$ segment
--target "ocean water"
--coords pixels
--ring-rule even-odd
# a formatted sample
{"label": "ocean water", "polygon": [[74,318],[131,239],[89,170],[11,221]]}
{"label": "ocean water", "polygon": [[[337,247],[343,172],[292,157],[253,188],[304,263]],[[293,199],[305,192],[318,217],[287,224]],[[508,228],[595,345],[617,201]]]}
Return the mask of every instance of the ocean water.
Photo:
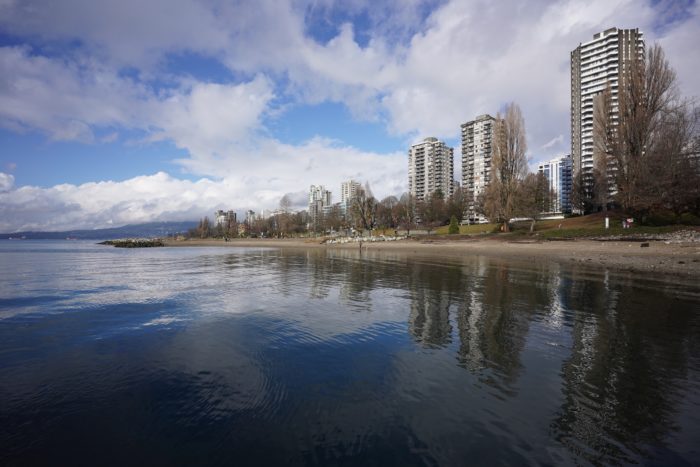
{"label": "ocean water", "polygon": [[526,263],[467,256],[450,258],[337,250],[285,250],[254,248],[159,248],[124,250],[80,241],[0,241],[0,465],[485,465],[648,464],[697,465],[700,457],[700,289],[692,280],[592,269],[549,262]]}

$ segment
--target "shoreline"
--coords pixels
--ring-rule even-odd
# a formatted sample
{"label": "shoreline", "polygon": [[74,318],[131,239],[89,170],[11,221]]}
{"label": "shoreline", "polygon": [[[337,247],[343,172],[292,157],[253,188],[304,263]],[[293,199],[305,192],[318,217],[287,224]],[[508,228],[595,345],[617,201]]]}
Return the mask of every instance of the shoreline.
{"label": "shoreline", "polygon": [[[584,264],[591,267],[606,267],[625,271],[652,272],[700,278],[700,243],[668,243],[661,241],[648,241],[648,247],[641,247],[643,242],[622,240],[616,241],[603,241],[582,239],[553,241],[508,240],[488,238],[449,239],[436,238],[426,239],[409,239],[386,242],[362,242],[361,251],[407,253],[456,258],[473,255],[530,261],[556,261],[573,264]],[[336,244],[323,244],[320,239],[231,239],[226,242],[220,239],[183,240],[181,241],[169,240],[165,242],[165,247],[242,247],[300,249],[360,250],[360,243]]]}

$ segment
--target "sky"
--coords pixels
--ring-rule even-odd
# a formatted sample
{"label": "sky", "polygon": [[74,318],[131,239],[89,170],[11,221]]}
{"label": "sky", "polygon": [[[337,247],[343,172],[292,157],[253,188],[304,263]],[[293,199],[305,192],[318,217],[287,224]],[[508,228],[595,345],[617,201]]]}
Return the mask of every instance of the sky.
{"label": "sky", "polygon": [[219,209],[236,211],[274,209],[286,193],[303,209],[310,184],[324,184],[339,202],[340,183],[351,178],[369,183],[376,197],[402,194],[407,188],[407,152],[410,145],[432,135],[455,147],[455,178],[460,180],[460,125],[486,112],[494,116],[512,101],[521,106],[526,126],[530,166],[570,151],[570,51],[607,27],[641,28],[648,44],[660,43],[677,73],[680,92],[687,97],[700,96],[700,53],[700,7],[694,1],[634,0],[477,1],[467,0],[257,0],[253,1],[195,0],[0,0],[0,232],[104,228],[142,222],[198,219]]}

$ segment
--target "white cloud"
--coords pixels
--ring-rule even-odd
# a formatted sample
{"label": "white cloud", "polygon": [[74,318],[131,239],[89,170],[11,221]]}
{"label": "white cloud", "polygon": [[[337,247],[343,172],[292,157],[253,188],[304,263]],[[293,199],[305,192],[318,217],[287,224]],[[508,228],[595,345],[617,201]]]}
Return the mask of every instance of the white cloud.
{"label": "white cloud", "polygon": [[196,82],[184,82],[174,89],[159,91],[125,77],[106,67],[90,61],[79,63],[33,55],[28,47],[0,47],[0,122],[5,128],[41,130],[55,140],[75,140],[89,142],[94,140],[94,129],[116,126],[148,132],[152,140],[167,139],[194,152],[208,151],[215,154],[218,147],[242,139],[251,131],[259,126],[259,119],[273,95],[271,83],[262,76],[237,84],[220,84]]}
{"label": "white cloud", "polygon": [[564,136],[560,134],[549,141],[542,145],[540,149],[543,150],[547,150],[553,148],[558,148],[562,146],[564,142]]}
{"label": "white cloud", "polygon": [[234,153],[227,157],[214,160],[194,156],[180,161],[190,172],[211,175],[217,175],[236,185],[237,196],[233,198],[237,208],[275,208],[283,194],[307,189],[310,184],[323,184],[334,193],[334,200],[339,201],[340,183],[351,178],[369,182],[378,198],[406,191],[406,156],[402,152],[386,154],[363,151],[326,138],[317,137],[298,145],[285,144],[273,139],[263,138],[253,142],[247,152],[240,154]]}
{"label": "white cloud", "polygon": [[62,230],[80,228],[98,228],[124,224],[165,220],[195,220],[205,215],[211,216],[214,209],[233,209],[241,212],[247,209],[258,211],[277,207],[282,195],[305,189],[311,184],[325,184],[334,194],[334,201],[339,201],[340,182],[350,177],[370,181],[378,197],[401,192],[404,188],[404,154],[380,154],[364,152],[317,137],[300,146],[287,145],[267,139],[259,149],[269,157],[261,164],[243,164],[237,159],[223,160],[212,166],[210,159],[189,159],[185,162],[197,171],[218,171],[222,177],[219,181],[204,178],[194,181],[179,179],[162,172],[148,176],[142,176],[119,182],[105,181],[78,185],[64,184],[48,188],[25,186],[12,189],[12,175],[0,174],[0,232],[27,230]]}
{"label": "white cloud", "polygon": [[13,175],[0,172],[0,193],[8,191],[12,189],[14,185],[14,177]]}
{"label": "white cloud", "polygon": [[659,38],[659,42],[663,48],[672,67],[676,70],[680,87],[685,96],[700,98],[700,82],[697,78],[700,74],[700,56],[694,48],[700,40],[700,3],[695,2],[689,12],[692,17],[676,27],[669,30],[663,37]]}
{"label": "white cloud", "polygon": [[67,229],[101,227],[153,220],[192,220],[206,214],[216,206],[220,206],[227,193],[226,185],[203,179],[195,182],[175,179],[164,173],[148,176],[142,176],[121,182],[108,181],[78,185],[65,184],[47,188],[25,186],[0,194],[0,231],[37,230],[62,230]]}
{"label": "white cloud", "polygon": [[249,138],[252,131],[260,127],[260,118],[273,96],[270,82],[260,76],[249,82],[236,85],[224,85],[209,83],[196,83],[187,94],[175,94],[165,100],[153,103],[151,111],[153,124],[161,129],[153,134],[153,139],[165,139],[173,141],[177,146],[186,149],[196,157],[218,158],[232,152],[243,142]]}
{"label": "white cloud", "polygon": [[119,138],[119,133],[117,132],[112,132],[100,138],[100,142],[105,143],[112,143],[118,140]]}
{"label": "white cloud", "polygon": [[30,47],[1,47],[0,52],[0,124],[6,127],[22,130],[40,130],[56,140],[76,140],[88,142],[93,140],[92,127],[115,125],[131,128],[142,126],[144,122],[142,115],[145,101],[149,98],[147,89],[127,79],[122,79],[95,62],[69,62],[31,54]]}
{"label": "white cloud", "polygon": [[119,66],[148,67],[161,60],[164,53],[184,51],[202,52],[207,53],[225,48],[228,41],[226,29],[221,18],[217,16],[214,2],[200,2],[192,0],[151,0],[144,2],[138,0],[104,1],[82,0],[63,0],[59,2],[48,0],[23,0],[22,2],[10,3],[0,12],[0,26],[8,32],[14,34],[40,37],[48,41],[77,41],[92,55]]}

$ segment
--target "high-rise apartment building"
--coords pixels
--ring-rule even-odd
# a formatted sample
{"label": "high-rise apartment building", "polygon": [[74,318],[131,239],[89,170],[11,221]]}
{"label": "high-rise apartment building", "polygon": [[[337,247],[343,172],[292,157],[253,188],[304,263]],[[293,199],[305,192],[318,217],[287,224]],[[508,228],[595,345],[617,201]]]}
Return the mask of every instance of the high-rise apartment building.
{"label": "high-rise apartment building", "polygon": [[349,180],[341,183],[341,203],[348,203],[356,196],[357,192],[361,187],[361,183],[353,180]]}
{"label": "high-rise apartment building", "polygon": [[493,151],[493,142],[496,119],[490,115],[486,114],[477,117],[473,120],[461,125],[462,157],[462,188],[474,196],[464,217],[470,222],[478,222],[485,219],[475,210],[475,199],[483,192],[490,182],[491,172],[491,162]]}
{"label": "high-rise apartment building", "polygon": [[254,211],[250,210],[249,210],[247,211],[246,212],[245,219],[245,223],[249,225],[253,224],[254,223],[256,219],[256,215]]}
{"label": "high-rise apartment building", "polygon": [[311,185],[309,193],[309,202],[308,206],[310,225],[315,227],[319,218],[324,213],[324,207],[331,205],[331,192],[322,185]]}
{"label": "high-rise apartment building", "polygon": [[548,182],[548,189],[553,193],[553,197],[551,205],[548,211],[554,214],[560,214],[571,213],[572,170],[573,166],[571,158],[569,154],[538,164],[538,172],[544,175]]}
{"label": "high-rise apartment building", "polygon": [[217,210],[214,217],[216,226],[221,226],[225,227],[231,224],[235,224],[237,220],[237,215],[233,210],[225,211],[221,210]]}
{"label": "high-rise apartment building", "polygon": [[409,193],[418,201],[423,200],[439,190],[446,197],[452,196],[454,185],[453,181],[454,173],[453,148],[433,137],[429,137],[411,147],[408,153],[409,159]]}
{"label": "high-rise apartment building", "polygon": [[581,172],[584,189],[590,197],[593,183],[594,151],[593,121],[595,97],[605,90],[608,85],[611,89],[613,110],[617,108],[618,100],[618,89],[623,80],[630,61],[635,56],[642,59],[644,54],[644,42],[643,33],[637,29],[623,29],[611,28],[594,35],[593,40],[581,44],[571,52],[571,154],[573,161],[574,176]]}
{"label": "high-rise apartment building", "polygon": [[351,179],[352,180],[346,181],[341,183],[341,201],[339,205],[340,211],[341,216],[347,216],[350,211],[353,199],[356,197],[358,192],[362,187],[361,183]]}

